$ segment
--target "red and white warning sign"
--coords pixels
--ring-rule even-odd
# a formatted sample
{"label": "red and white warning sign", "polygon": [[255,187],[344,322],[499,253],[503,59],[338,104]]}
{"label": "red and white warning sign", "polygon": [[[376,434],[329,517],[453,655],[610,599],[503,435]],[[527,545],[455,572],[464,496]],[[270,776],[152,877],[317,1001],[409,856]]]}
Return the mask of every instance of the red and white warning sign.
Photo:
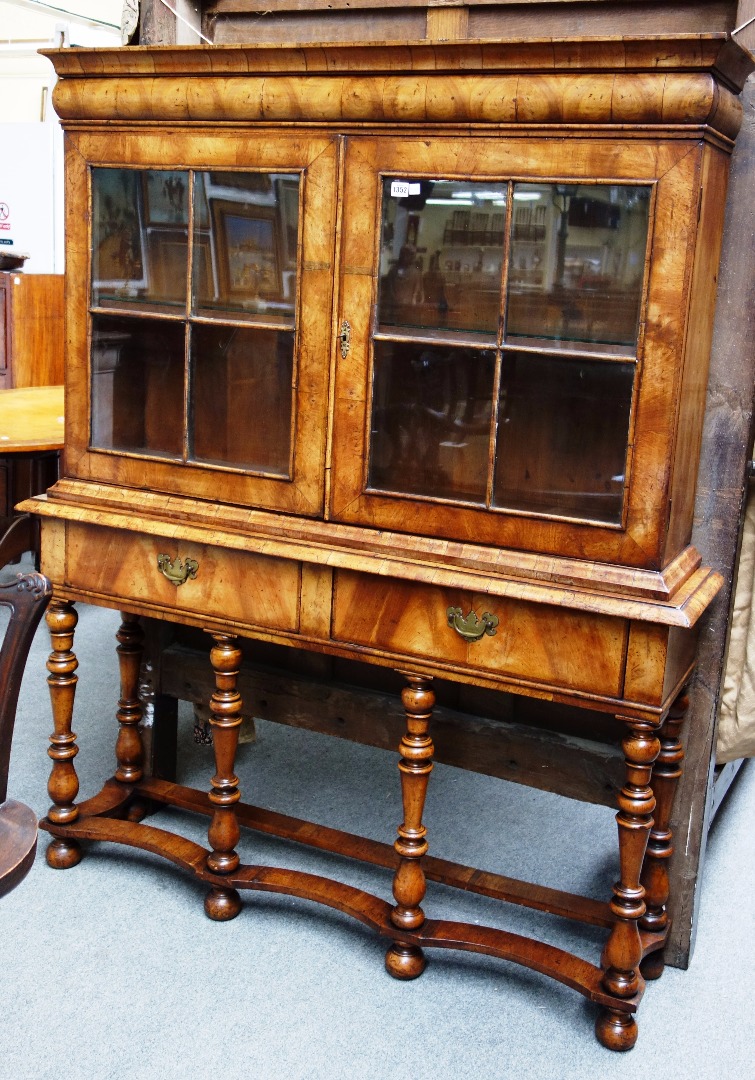
{"label": "red and white warning sign", "polygon": [[0,202],[0,230],[5,231],[9,231],[11,227],[10,220],[10,212],[8,204],[4,202]]}

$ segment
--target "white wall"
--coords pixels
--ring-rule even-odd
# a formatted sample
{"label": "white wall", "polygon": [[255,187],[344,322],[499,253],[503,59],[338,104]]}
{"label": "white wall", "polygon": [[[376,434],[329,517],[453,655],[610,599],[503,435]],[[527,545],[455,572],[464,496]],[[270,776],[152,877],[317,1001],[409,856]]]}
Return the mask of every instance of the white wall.
{"label": "white wall", "polygon": [[63,186],[62,131],[50,103],[55,76],[51,63],[37,51],[61,45],[119,46],[122,0],[50,0],[49,4],[23,0],[0,0],[0,251],[14,251],[30,255],[23,268],[30,273],[63,273]]}
{"label": "white wall", "polygon": [[0,123],[0,204],[7,206],[7,215],[0,207],[0,252],[12,250],[28,254],[29,258],[24,265],[24,271],[32,273],[63,273],[63,249],[62,131],[58,123]]}

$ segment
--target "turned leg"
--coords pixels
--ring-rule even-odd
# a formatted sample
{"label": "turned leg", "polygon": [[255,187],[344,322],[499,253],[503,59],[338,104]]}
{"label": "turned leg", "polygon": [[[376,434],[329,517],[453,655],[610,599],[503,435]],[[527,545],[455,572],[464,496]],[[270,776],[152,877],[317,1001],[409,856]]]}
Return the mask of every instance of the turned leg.
{"label": "turned leg", "polygon": [[[173,624],[150,618],[139,621],[145,637],[139,679],[139,698],[142,708],[140,730],[143,753],[143,768],[145,775],[173,782],[177,780],[178,702],[177,698],[162,692],[161,685],[162,676],[161,665],[164,652],[175,641],[176,633]],[[150,809],[157,808],[156,802]]]}
{"label": "turned leg", "polygon": [[[423,924],[425,916],[420,905],[426,890],[425,876],[421,861],[428,848],[422,817],[429,777],[432,767],[433,744],[428,732],[435,697],[431,688],[432,678],[406,673],[407,685],[402,692],[402,702],[406,711],[407,730],[400,744],[400,769],[404,820],[398,828],[398,837],[393,847],[401,858],[393,880],[393,893],[396,903],[391,913],[391,920],[398,929],[415,930]],[[423,951],[418,947],[395,942],[386,955],[386,968],[393,977],[404,979],[416,978],[423,971],[426,963]]]}
{"label": "turned leg", "polygon": [[[66,825],[78,819],[78,809],[74,802],[80,788],[73,761],[78,751],[75,734],[72,730],[72,717],[77,677],[75,673],[78,663],[72,649],[74,633],[78,618],[73,604],[53,598],[48,608],[46,619],[51,638],[52,651],[47,662],[48,679],[53,715],[54,731],[50,738],[48,753],[53,763],[47,790],[54,804],[48,812],[48,820],[54,824]],[[46,858],[49,866],[60,869],[69,868],[80,862],[82,853],[79,843],[72,839],[55,838],[47,847]]]}
{"label": "turned leg", "polygon": [[[116,716],[119,726],[116,748],[117,767],[114,778],[125,784],[135,783],[143,777],[143,748],[139,727],[142,717],[142,707],[139,695],[139,682],[144,636],[139,617],[129,613],[121,612],[122,623],[116,635],[119,643],[117,650],[119,664],[121,693]],[[147,812],[147,806],[143,802],[131,804],[126,815],[132,820],[140,820]]]}
{"label": "turned leg", "polygon": [[[237,778],[233,771],[241,717],[242,701],[236,687],[241,655],[235,635],[215,633],[213,637],[215,644],[211,651],[211,661],[215,677],[216,689],[211,698],[211,718],[216,772],[212,779],[209,798],[214,810],[208,832],[209,843],[212,849],[207,859],[208,869],[217,874],[231,873],[239,866],[239,857],[234,848],[241,836],[234,806],[240,798]],[[205,911],[210,918],[219,921],[231,920],[238,914],[241,906],[239,894],[236,889],[214,886],[205,900]]]}
{"label": "turned leg", "polygon": [[[626,782],[618,797],[619,811],[616,817],[619,835],[620,879],[614,886],[611,908],[615,921],[603,954],[603,986],[610,993],[620,998],[631,998],[637,993],[640,984],[639,967],[643,951],[637,921],[645,915],[645,891],[640,882],[643,861],[652,824],[655,799],[650,784],[653,764],[659,752],[660,744],[653,726],[650,722],[627,719],[629,733],[623,742],[626,764]],[[637,1039],[637,1025],[633,1014],[607,1008],[602,1010],[596,1023],[596,1035],[602,1044],[611,1050],[629,1050]]]}
{"label": "turned leg", "polygon": [[[667,903],[669,896],[669,882],[668,865],[674,849],[670,823],[673,800],[682,769],[681,765],[684,755],[679,736],[689,704],[687,694],[683,690],[673,704],[659,732],[660,752],[654,766],[651,783],[656,801],[653,826],[650,833],[641,879],[645,892],[646,912],[639,922],[640,928],[653,932],[664,931],[668,925]],[[659,978],[664,968],[664,955],[662,949],[647,955],[641,966],[643,976],[647,979]]]}

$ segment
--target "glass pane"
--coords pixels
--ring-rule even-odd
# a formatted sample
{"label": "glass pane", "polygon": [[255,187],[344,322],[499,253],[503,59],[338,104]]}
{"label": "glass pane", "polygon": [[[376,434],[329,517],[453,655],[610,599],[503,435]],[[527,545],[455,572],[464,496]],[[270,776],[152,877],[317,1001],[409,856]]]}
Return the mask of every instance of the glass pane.
{"label": "glass pane", "polygon": [[295,309],[299,211],[299,175],[289,174],[203,172],[195,175],[195,212],[193,290],[193,307],[196,312],[210,314],[221,311],[278,316],[292,322]]}
{"label": "glass pane", "polygon": [[394,326],[464,330],[496,335],[501,304],[501,282],[507,185],[453,181],[402,181],[386,178],[383,183],[378,321],[381,327]]}
{"label": "glass pane", "polygon": [[233,465],[250,470],[285,476],[289,474],[291,433],[294,333],[250,328],[197,325],[192,328],[191,349],[193,436],[192,458],[209,463]]}
{"label": "glass pane", "polygon": [[629,363],[589,361],[539,356],[527,352],[504,355],[494,496],[495,506],[619,523],[621,518],[630,413],[635,366]]}
{"label": "glass pane", "polygon": [[573,341],[635,347],[643,282],[649,213],[649,187],[633,186],[547,184],[514,184],[507,308],[507,338],[522,337],[568,342]]}
{"label": "glass pane", "polygon": [[95,315],[92,320],[92,446],[101,448],[122,450],[164,457],[181,458],[183,449],[184,373],[184,326],[173,322],[126,317]]}
{"label": "glass pane", "polygon": [[95,167],[92,171],[93,227],[92,279],[94,306],[150,304],[184,307],[186,303],[189,175],[186,171],[143,171]]}
{"label": "glass pane", "polygon": [[369,487],[379,489],[473,502],[485,502],[495,359],[494,350],[427,347],[422,345],[377,341],[375,347]]}

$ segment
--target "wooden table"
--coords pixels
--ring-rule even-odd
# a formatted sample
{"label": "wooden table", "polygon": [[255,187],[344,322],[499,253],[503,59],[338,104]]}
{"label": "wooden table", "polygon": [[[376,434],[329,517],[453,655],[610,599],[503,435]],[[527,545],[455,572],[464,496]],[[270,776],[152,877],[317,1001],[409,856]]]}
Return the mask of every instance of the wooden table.
{"label": "wooden table", "polygon": [[0,537],[0,567],[18,557],[19,553],[29,550],[39,554],[39,529],[37,521],[27,515],[17,516],[14,512],[15,505],[24,499],[43,492],[58,478],[59,457],[64,437],[64,386],[55,385],[2,390],[0,394],[0,517],[3,528]]}
{"label": "wooden table", "polygon": [[4,390],[0,395],[0,453],[40,453],[59,450],[63,447],[64,427],[64,401],[62,385],[54,385]]}

